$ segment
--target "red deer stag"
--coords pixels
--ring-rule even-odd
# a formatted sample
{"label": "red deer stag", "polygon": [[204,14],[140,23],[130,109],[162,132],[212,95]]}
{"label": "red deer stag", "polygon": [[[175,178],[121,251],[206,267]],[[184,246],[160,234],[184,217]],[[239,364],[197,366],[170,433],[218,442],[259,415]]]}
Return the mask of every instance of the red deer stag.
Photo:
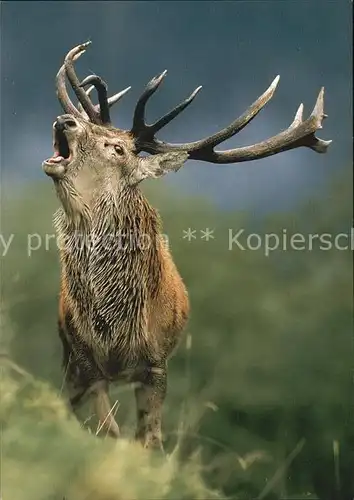
{"label": "red deer stag", "polygon": [[[123,96],[129,88],[108,99],[106,83],[97,75],[88,76],[80,83],[74,69],[74,61],[85,52],[88,42],[71,49],[56,77],[57,95],[65,113],[54,121],[54,155],[42,163],[45,173],[52,178],[62,206],[54,216],[60,251],[61,277],[58,325],[63,348],[63,361],[71,407],[73,411],[90,395],[94,398],[96,411],[102,425],[114,437],[119,437],[119,428],[112,414],[108,396],[108,383],[119,380],[136,383],[137,425],[136,437],[146,447],[162,448],[161,431],[161,411],[166,392],[166,377],[167,361],[177,345],[189,316],[189,303],[187,291],[174,263],[165,241],[161,238],[159,217],[140,190],[139,183],[146,178],[156,178],[181,168],[187,159],[222,164],[256,160],[304,145],[319,153],[325,153],[330,142],[315,137],[324,117],[322,87],[313,111],[306,120],[302,120],[303,105],[299,108],[291,125],[279,134],[255,145],[216,152],[215,147],[240,131],[255,117],[272,97],[279,79],[275,78],[271,85],[243,114],[224,129],[205,139],[183,144],[170,144],[157,139],[154,135],[172,120],[192,102],[200,87],[185,100],[153,124],[148,125],[145,120],[145,104],[162,82],[166,71],[151,80],[136,104],[131,131],[121,130],[111,126],[109,108]],[[71,101],[66,89],[67,77],[80,104],[76,107]],[[99,104],[94,105],[88,95],[93,88],[97,90]],[[149,241],[148,245],[136,244],[140,235]],[[151,155],[138,156],[143,151]]]}

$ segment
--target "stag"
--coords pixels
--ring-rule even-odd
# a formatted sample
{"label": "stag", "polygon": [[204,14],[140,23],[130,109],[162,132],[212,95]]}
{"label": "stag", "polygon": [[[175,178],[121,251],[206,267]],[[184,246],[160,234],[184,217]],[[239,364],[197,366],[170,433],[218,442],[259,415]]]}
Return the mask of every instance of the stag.
{"label": "stag", "polygon": [[[221,151],[215,150],[216,146],[238,133],[255,117],[272,97],[279,80],[278,75],[266,91],[238,118],[225,128],[205,139],[182,144],[171,144],[157,139],[156,134],[191,103],[201,87],[197,88],[189,97],[153,124],[146,124],[145,111],[147,102],[163,81],[166,71],[151,80],[136,104],[131,131],[115,128],[110,122],[110,107],[121,99],[130,87],[109,98],[106,84],[98,75],[91,75],[79,82],[73,63],[84,53],[90,41],[70,50],[56,77],[57,96],[65,114],[58,116],[53,125],[54,155],[43,162],[44,172],[52,178],[61,207],[53,217],[58,237],[61,269],[58,323],[59,333],[63,346],[63,364],[65,371],[65,383],[71,408],[74,413],[89,396],[94,402],[96,414],[107,433],[117,438],[120,434],[119,427],[111,411],[108,393],[109,383],[116,381],[134,383],[137,408],[137,422],[136,439],[146,447],[162,448],[161,413],[166,393],[167,362],[179,342],[189,317],[189,299],[185,285],[175,265],[166,241],[161,238],[160,220],[157,211],[152,208],[140,189],[141,180],[155,178],[180,169],[187,159],[223,164],[255,160],[303,146],[323,154],[330,143],[316,137],[315,132],[322,127],[324,88],[320,90],[314,109],[306,120],[302,119],[303,107],[301,103],[290,126],[275,136],[254,145]],[[71,101],[66,88],[67,79],[80,103],[76,106]],[[89,95],[94,88],[97,92],[98,104],[94,105]],[[149,244],[136,244],[140,234]],[[150,155],[139,156],[142,151]]]}

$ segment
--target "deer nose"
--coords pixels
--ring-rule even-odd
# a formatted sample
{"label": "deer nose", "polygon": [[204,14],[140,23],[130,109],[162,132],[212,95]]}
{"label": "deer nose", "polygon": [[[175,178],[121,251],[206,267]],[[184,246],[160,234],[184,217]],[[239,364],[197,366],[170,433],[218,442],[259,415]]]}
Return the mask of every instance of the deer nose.
{"label": "deer nose", "polygon": [[66,129],[75,128],[77,125],[73,118],[66,116],[58,116],[53,126],[54,126],[55,130],[59,131],[63,131]]}

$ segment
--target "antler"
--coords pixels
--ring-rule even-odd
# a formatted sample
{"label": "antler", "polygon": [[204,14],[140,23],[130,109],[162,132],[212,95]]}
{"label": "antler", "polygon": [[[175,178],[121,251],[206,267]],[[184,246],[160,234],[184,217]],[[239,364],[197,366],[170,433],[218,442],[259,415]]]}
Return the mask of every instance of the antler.
{"label": "antler", "polygon": [[148,99],[153,95],[160,85],[167,73],[167,69],[160,74],[151,79],[147,85],[145,90],[137,102],[134,113],[133,124],[131,131],[134,137],[139,138],[139,140],[153,140],[154,134],[170,122],[188,106],[193,100],[202,87],[200,86],[194,90],[192,94],[168,113],[151,125],[147,125],[145,121],[145,110]]}
{"label": "antler", "polygon": [[[156,76],[148,83],[135,108],[131,133],[135,141],[137,152],[143,151],[153,154],[164,153],[172,151],[184,151],[188,153],[190,159],[201,160],[214,163],[233,163],[258,159],[303,146],[308,147],[319,153],[325,153],[332,140],[326,141],[316,137],[315,132],[322,128],[322,121],[328,115],[324,115],[324,87],[320,90],[315,106],[310,116],[303,121],[303,104],[300,105],[290,126],[285,130],[274,136],[254,145],[216,152],[215,147],[239,132],[250,123],[273,96],[280,77],[276,77],[268,88],[243,114],[224,129],[204,139],[193,142],[180,144],[173,144],[161,141],[156,138],[155,134],[182,112],[194,99],[201,87],[196,88],[190,96],[150,126],[145,122],[145,110],[148,99],[156,92],[166,75],[167,70]],[[74,63],[84,52],[91,42],[87,42],[72,49],[67,55],[64,62],[57,75],[57,95],[65,112],[88,119],[94,123],[104,125],[110,125],[109,108],[129,91],[131,86],[108,98],[107,93],[107,85],[98,75],[91,75],[85,78],[81,83],[77,77],[74,68]],[[72,103],[66,90],[65,81],[66,75],[79,101],[78,108]],[[98,92],[99,105],[94,105],[89,96],[93,88]],[[89,84],[93,84],[86,92],[83,87]]]}
{"label": "antler", "polygon": [[[111,107],[123,97],[131,88],[131,86],[128,87],[108,98],[107,95],[107,84],[99,76],[95,75],[90,75],[81,82],[80,86],[83,87],[91,83],[92,85],[86,91],[86,95],[90,96],[89,95],[94,88],[97,90],[98,96],[99,104],[94,106],[95,111],[100,115],[101,123],[105,125],[106,124],[111,124],[109,109]],[[82,114],[84,112],[84,108],[79,101],[78,108]]]}
{"label": "antler", "polygon": [[[125,89],[109,98],[107,95],[107,84],[98,75],[91,75],[85,78],[81,83],[77,77],[75,72],[73,63],[84,53],[87,47],[91,42],[89,41],[75,47],[69,52],[65,58],[64,64],[60,68],[56,78],[57,88],[57,96],[65,112],[75,116],[88,119],[94,123],[102,125],[110,125],[110,121],[109,108],[118,101],[129,91],[131,87]],[[76,108],[70,99],[66,89],[65,79],[66,75],[79,101],[78,108]],[[97,89],[99,104],[95,106],[90,99],[89,94],[93,88]],[[85,91],[83,87],[91,83],[92,85],[89,90]]]}
{"label": "antler", "polygon": [[144,118],[145,106],[147,101],[157,89],[166,73],[166,71],[149,82],[144,92],[138,101],[135,110],[132,131],[138,151],[145,151],[152,154],[163,153],[171,151],[187,151],[190,159],[200,160],[221,164],[248,161],[263,158],[284,151],[304,146],[308,147],[319,153],[325,153],[332,140],[325,141],[316,137],[315,132],[322,127],[322,120],[328,115],[324,115],[324,87],[320,91],[315,106],[310,116],[304,121],[302,120],[303,104],[299,106],[294,119],[289,127],[275,136],[254,145],[222,151],[215,151],[214,147],[236,134],[251,122],[272,97],[279,81],[279,74],[273,81],[267,90],[238,118],[227,127],[213,135],[198,141],[181,144],[172,144],[161,141],[155,138],[155,133],[168,123],[184,109],[194,98],[200,87],[193,92],[191,96],[169,113],[152,125],[146,125]]}

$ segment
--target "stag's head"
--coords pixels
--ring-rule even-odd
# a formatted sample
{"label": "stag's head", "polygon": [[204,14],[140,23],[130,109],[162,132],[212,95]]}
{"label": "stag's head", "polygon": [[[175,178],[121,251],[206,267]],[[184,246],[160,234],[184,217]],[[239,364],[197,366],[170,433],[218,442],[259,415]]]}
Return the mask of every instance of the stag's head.
{"label": "stag's head", "polygon": [[[275,78],[267,90],[238,118],[227,127],[211,136],[198,141],[182,144],[170,144],[156,139],[155,134],[172,120],[191,103],[201,87],[197,88],[188,98],[153,124],[148,125],[145,120],[145,109],[147,101],[157,89],[166,75],[166,71],[151,80],[136,104],[131,131],[117,129],[111,125],[109,109],[112,105],[120,100],[130,87],[109,98],[107,94],[107,84],[99,77],[93,74],[80,82],[74,70],[74,62],[86,49],[90,41],[72,49],[67,55],[56,77],[57,95],[65,114],[58,116],[53,125],[53,133],[54,155],[43,163],[43,169],[57,184],[66,179],[76,180],[79,185],[85,184],[85,180],[94,181],[95,186],[108,179],[117,181],[122,184],[135,185],[145,178],[151,177],[156,178],[170,171],[177,171],[188,158],[215,163],[233,163],[258,159],[302,146],[306,146],[320,153],[325,152],[331,141],[325,141],[316,137],[315,132],[322,127],[322,120],[326,116],[323,111],[323,87],[319,94],[314,108],[311,114],[306,120],[302,120],[303,105],[301,104],[290,126],[279,134],[255,145],[223,151],[215,151],[214,147],[231,137],[244,128],[260,111],[272,97],[280,76]],[[68,79],[79,101],[77,108],[72,104],[66,89],[66,78]],[[94,88],[97,92],[99,104],[94,105],[90,98],[90,93]],[[148,152],[150,156],[138,156],[141,151]]]}
{"label": "stag's head", "polygon": [[[67,55],[64,62],[57,75],[57,95],[65,113],[57,117],[53,125],[53,141],[54,155],[50,158],[43,162],[43,170],[56,182],[68,179],[82,181],[94,181],[96,185],[103,181],[114,179],[126,184],[133,185],[148,177],[158,177],[171,170],[176,170],[182,166],[188,156],[185,151],[173,151],[141,158],[138,153],[143,149],[139,147],[137,129],[144,136],[151,136],[150,127],[144,124],[144,102],[147,98],[146,93],[142,96],[137,105],[134,120],[135,126],[134,130],[126,131],[111,126],[109,108],[115,103],[131,88],[129,87],[108,99],[107,94],[107,86],[101,78],[95,75],[88,76],[81,84],[76,75],[73,64],[76,59],[85,51],[89,43],[85,43],[71,50]],[[73,106],[66,89],[66,78],[67,76],[79,101],[78,107]],[[154,92],[161,81],[164,75],[150,81],[148,92],[150,94]],[[88,94],[96,87],[98,94],[99,104],[94,106]],[[89,84],[93,84],[86,92],[83,88]]]}
{"label": "stag's head", "polygon": [[65,179],[78,180],[91,180],[97,182],[110,179],[133,184],[143,179],[137,177],[148,167],[147,163],[150,158],[142,158],[137,155],[134,141],[130,134],[106,125],[93,123],[77,115],[68,113],[57,117],[53,125],[53,139],[54,155],[43,163],[43,170],[57,182]]}

